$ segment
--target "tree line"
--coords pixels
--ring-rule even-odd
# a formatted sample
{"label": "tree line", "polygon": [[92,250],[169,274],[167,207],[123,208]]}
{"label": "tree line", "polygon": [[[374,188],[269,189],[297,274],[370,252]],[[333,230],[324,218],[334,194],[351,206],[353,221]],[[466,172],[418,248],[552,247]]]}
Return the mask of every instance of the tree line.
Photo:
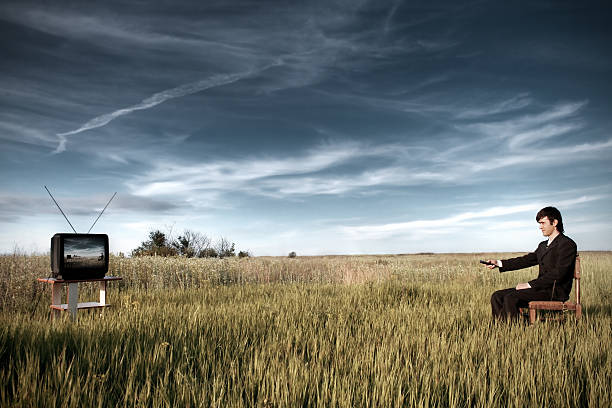
{"label": "tree line", "polygon": [[132,251],[131,256],[181,256],[190,258],[194,257],[203,258],[222,258],[238,256],[241,257],[250,257],[249,251],[239,251],[236,256],[235,244],[229,240],[223,237],[214,242],[211,238],[206,235],[196,231],[190,230],[186,230],[180,235],[174,238],[159,230],[154,230],[149,233],[149,239],[142,242],[140,246]]}

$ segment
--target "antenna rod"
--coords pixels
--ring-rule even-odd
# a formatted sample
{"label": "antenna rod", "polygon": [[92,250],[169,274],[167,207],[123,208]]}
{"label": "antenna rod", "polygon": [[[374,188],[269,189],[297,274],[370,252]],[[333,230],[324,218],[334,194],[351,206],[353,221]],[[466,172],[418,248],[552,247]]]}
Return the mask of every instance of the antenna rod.
{"label": "antenna rod", "polygon": [[71,227],[75,234],[77,233],[76,231],[63,211],[48,189],[45,185],[44,187],[62,214]]}
{"label": "antenna rod", "polygon": [[110,203],[114,198],[116,196],[117,192],[115,192],[104,208],[98,216],[90,228],[87,232],[88,233],[89,233],[96,223],[106,209]]}

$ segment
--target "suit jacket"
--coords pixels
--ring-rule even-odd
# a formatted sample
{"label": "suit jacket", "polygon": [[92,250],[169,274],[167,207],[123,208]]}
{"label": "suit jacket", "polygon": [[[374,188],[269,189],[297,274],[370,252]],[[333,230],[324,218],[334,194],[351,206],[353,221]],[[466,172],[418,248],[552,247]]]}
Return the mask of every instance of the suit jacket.
{"label": "suit jacket", "polygon": [[537,278],[528,282],[532,288],[542,290],[551,290],[551,298],[567,300],[571,292],[577,252],[577,247],[574,241],[563,234],[559,234],[552,242],[549,248],[547,245],[548,241],[541,242],[535,251],[520,257],[502,260],[502,267],[499,272],[504,272],[539,265],[539,273]]}

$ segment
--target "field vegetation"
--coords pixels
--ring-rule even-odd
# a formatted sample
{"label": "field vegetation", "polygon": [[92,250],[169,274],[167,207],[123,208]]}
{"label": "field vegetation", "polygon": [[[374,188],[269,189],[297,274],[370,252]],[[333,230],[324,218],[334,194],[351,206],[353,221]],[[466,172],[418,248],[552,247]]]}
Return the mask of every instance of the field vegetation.
{"label": "field vegetation", "polygon": [[[49,276],[49,257],[12,254],[0,257],[0,406],[91,407],[140,406],[163,407],[291,407],[295,406],[364,407],[409,406],[430,407],[544,407],[611,406],[612,253],[584,252],[582,256],[584,318],[577,323],[572,316],[549,316],[534,326],[491,324],[489,300],[492,291],[526,281],[538,272],[534,269],[501,274],[478,265],[478,259],[506,257],[512,254],[414,255],[380,256],[197,258],[160,257],[110,258],[110,274],[124,279],[109,285],[108,301],[114,305],[103,312],[81,311],[75,323],[66,316],[52,322],[49,318],[50,289],[35,279]],[[81,300],[96,296],[96,288],[83,285]]]}

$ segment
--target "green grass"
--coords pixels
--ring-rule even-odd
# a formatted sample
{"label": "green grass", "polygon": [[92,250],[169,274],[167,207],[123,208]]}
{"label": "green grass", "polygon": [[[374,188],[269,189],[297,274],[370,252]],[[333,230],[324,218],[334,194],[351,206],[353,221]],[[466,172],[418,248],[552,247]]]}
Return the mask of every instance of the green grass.
{"label": "green grass", "polygon": [[[52,323],[48,318],[49,288],[31,281],[48,273],[47,257],[0,257],[0,271],[7,286],[0,286],[3,316],[0,321],[0,406],[205,406],[283,407],[288,406],[447,406],[458,407],[487,406],[610,406],[612,376],[610,360],[612,261],[611,253],[586,253],[582,255],[584,319],[576,324],[572,315],[565,322],[549,321],[532,325],[491,325],[489,299],[493,291],[523,281],[536,273],[533,269],[502,274],[478,266],[479,255],[438,255],[238,259],[226,260],[192,260],[153,258],[112,260],[111,273],[125,277],[123,282],[110,284],[108,298],[114,307],[105,311],[100,319],[96,312],[80,312],[76,324],[65,317]],[[95,294],[95,287],[84,290],[82,297]]]}

